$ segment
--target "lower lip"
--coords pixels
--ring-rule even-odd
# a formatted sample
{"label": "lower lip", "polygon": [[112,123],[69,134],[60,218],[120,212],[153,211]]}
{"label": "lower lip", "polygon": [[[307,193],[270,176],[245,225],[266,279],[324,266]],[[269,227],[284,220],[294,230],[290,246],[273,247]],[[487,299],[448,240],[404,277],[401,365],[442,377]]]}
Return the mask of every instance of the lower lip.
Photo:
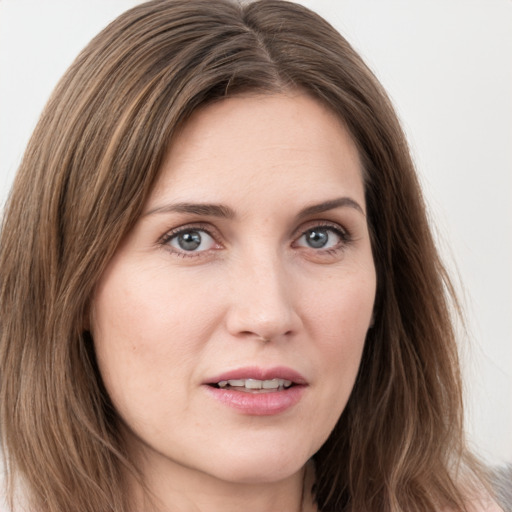
{"label": "lower lip", "polygon": [[306,386],[302,385],[295,385],[287,389],[273,392],[255,393],[215,388],[211,386],[205,386],[207,391],[216,399],[220,402],[241,412],[248,415],[261,416],[277,415],[287,410],[299,402],[302,396]]}

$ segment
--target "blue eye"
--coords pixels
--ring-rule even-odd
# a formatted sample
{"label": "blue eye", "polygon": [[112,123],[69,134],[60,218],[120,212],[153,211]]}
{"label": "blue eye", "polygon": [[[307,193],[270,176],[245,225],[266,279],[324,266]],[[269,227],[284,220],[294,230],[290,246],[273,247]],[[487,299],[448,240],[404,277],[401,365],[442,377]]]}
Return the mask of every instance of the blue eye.
{"label": "blue eye", "polygon": [[206,231],[198,229],[186,229],[172,235],[167,239],[166,243],[178,251],[191,252],[201,252],[213,248],[215,244],[214,240]]}
{"label": "blue eye", "polygon": [[302,234],[297,243],[298,246],[309,247],[315,249],[329,249],[337,246],[342,240],[341,234],[333,228],[319,226],[308,230]]}

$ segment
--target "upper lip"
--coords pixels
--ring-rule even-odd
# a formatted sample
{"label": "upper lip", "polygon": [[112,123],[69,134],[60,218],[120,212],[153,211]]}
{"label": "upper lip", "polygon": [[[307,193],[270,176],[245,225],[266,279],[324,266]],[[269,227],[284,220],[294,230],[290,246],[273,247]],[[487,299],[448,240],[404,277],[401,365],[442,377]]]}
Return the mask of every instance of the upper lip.
{"label": "upper lip", "polygon": [[206,380],[203,384],[216,384],[222,381],[244,379],[266,380],[279,379],[287,380],[299,385],[306,385],[307,383],[306,379],[297,371],[284,366],[278,366],[267,368],[252,366],[247,367],[242,367],[226,371]]}

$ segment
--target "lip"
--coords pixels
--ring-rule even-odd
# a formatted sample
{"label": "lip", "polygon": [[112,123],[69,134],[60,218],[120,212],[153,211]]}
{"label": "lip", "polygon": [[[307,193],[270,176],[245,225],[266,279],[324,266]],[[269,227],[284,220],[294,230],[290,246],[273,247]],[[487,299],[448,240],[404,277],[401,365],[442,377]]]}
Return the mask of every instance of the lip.
{"label": "lip", "polygon": [[[203,383],[203,387],[209,396],[226,406],[242,414],[256,416],[268,416],[280,414],[297,404],[301,399],[308,385],[306,379],[298,372],[289,368],[281,366],[269,368],[247,367],[230,370],[209,379]],[[224,380],[234,380],[236,379],[254,379],[261,380],[282,379],[292,381],[293,385],[289,388],[270,392],[254,393],[232,389],[216,388],[211,385]]]}
{"label": "lip", "polygon": [[254,366],[243,367],[227,371],[221,374],[215,376],[204,381],[203,384],[215,384],[221,381],[227,380],[244,379],[268,380],[275,379],[282,379],[291,381],[295,384],[304,386],[308,384],[305,378],[298,372],[288,367],[283,366],[279,366],[267,368],[263,368]]}

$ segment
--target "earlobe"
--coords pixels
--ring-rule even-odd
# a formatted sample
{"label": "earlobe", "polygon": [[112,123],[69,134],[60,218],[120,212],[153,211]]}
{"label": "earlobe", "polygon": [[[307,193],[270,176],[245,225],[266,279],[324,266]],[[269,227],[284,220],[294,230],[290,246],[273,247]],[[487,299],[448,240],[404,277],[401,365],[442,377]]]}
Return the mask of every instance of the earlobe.
{"label": "earlobe", "polygon": [[89,303],[88,303],[84,309],[84,311],[82,317],[82,331],[85,332],[89,332],[91,329],[91,307]]}

